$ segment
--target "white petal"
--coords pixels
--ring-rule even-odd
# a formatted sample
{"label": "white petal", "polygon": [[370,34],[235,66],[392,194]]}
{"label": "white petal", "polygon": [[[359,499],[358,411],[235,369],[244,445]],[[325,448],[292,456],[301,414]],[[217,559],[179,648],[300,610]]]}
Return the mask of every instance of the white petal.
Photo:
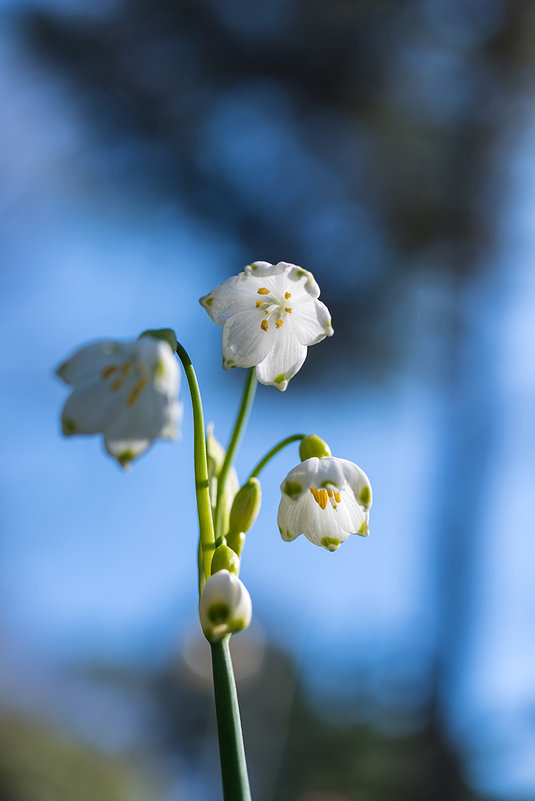
{"label": "white petal", "polygon": [[277,520],[282,539],[288,542],[297,538],[303,531],[300,525],[300,519],[298,501],[293,501],[283,494],[279,505]]}
{"label": "white petal", "polygon": [[260,310],[253,309],[236,313],[226,321],[223,328],[222,342],[224,363],[225,368],[236,366],[241,367],[252,367],[263,361],[273,345],[273,341],[276,333],[275,329],[265,331],[260,327],[263,317]]}
{"label": "white petal", "polygon": [[[242,581],[225,569],[216,573],[207,580],[199,602],[199,615],[202,628],[208,639],[212,641],[220,639],[225,635],[244,628],[249,625],[252,615],[252,604],[250,595]],[[228,608],[226,618],[218,622],[213,619],[211,612],[214,608],[218,611],[220,606]]]}
{"label": "white petal", "polygon": [[258,297],[257,291],[259,284],[254,281],[247,282],[245,272],[228,279],[222,284],[211,291],[208,295],[201,297],[199,301],[216,324],[222,325],[233,315],[240,312],[254,309]]}
{"label": "white petal", "polygon": [[70,385],[75,386],[86,383],[90,379],[99,377],[102,371],[114,364],[118,364],[128,359],[131,353],[131,345],[113,341],[101,341],[82,347],[77,351],[57,369],[57,375]]}
{"label": "white petal", "polygon": [[281,488],[282,493],[287,495],[294,499],[296,499],[308,491],[310,486],[315,486],[314,481],[317,472],[319,460],[317,457],[312,457],[300,463],[290,471],[282,483]]}
{"label": "white petal", "polygon": [[369,479],[362,469],[352,462],[344,459],[338,459],[341,465],[348,483],[352,490],[357,500],[364,508],[369,509],[372,504],[372,492]]}
{"label": "white petal", "polygon": [[262,361],[258,363],[256,372],[258,380],[263,384],[272,385],[283,391],[292,377],[298,372],[306,357],[307,349],[297,339],[289,326],[285,330],[284,325],[274,332],[272,349]]}
{"label": "white petal", "polygon": [[107,384],[98,377],[95,381],[90,381],[76,388],[68,398],[63,409],[61,418],[63,430],[66,435],[77,434],[93,434],[103,432],[121,412],[124,404],[124,394],[120,392],[112,392]]}
{"label": "white petal", "polygon": [[334,332],[331,323],[330,315],[327,308],[322,302],[307,299],[294,306],[292,318],[292,322],[295,334],[299,341],[308,346],[316,344],[322,340],[327,336],[331,336]]}
{"label": "white petal", "polygon": [[126,400],[120,413],[116,418],[104,431],[105,436],[104,443],[107,451],[121,462],[125,460],[125,454],[133,454],[127,458],[129,462],[144,451],[155,438],[173,438],[176,434],[178,418],[181,412],[181,407],[177,402],[156,391],[150,384],[142,390],[134,404],[129,406]]}
{"label": "white petal", "polygon": [[336,543],[342,543],[349,537],[350,532],[344,531],[339,525],[335,510],[333,510],[329,502],[324,510],[314,501],[316,506],[316,510],[311,524],[304,533],[307,538],[316,545],[332,550],[336,549]]}
{"label": "white petal", "polygon": [[340,501],[338,504],[334,498],[336,509],[329,503],[336,522],[343,530],[349,533],[363,533],[365,526],[361,532],[360,530],[366,522],[366,514],[363,508],[357,502],[350,488],[340,491]]}
{"label": "white petal", "polygon": [[335,457],[330,456],[318,459],[315,467],[314,476],[310,485],[317,489],[323,489],[336,488],[340,491],[348,484],[342,467],[341,460]]}

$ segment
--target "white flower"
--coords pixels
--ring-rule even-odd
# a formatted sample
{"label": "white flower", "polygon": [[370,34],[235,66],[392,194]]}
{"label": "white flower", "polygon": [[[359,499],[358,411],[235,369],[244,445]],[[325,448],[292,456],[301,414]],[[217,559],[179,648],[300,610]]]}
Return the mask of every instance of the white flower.
{"label": "white flower", "polygon": [[62,414],[62,430],[65,435],[103,433],[105,449],[124,467],[145,451],[155,438],[174,438],[183,409],[178,400],[180,377],[178,363],[169,344],[165,341],[148,336],[144,336],[133,342],[100,341],[83,347],[57,369],[57,374],[74,389],[66,402]]}
{"label": "white flower", "polygon": [[260,261],[250,264],[239,275],[232,277],[199,300],[215,323],[222,326],[223,368],[256,366],[256,375],[260,382],[284,391],[290,379],[298,372],[306,357],[307,347],[333,334],[330,315],[326,306],[319,299],[319,288],[311,273],[295,265],[282,262],[275,265]]}
{"label": "white flower", "polygon": [[250,623],[252,615],[252,603],[250,595],[244,584],[238,577],[224,569],[217,572],[208,579],[204,587],[199,603],[199,615],[202,628],[205,635],[209,641],[214,642],[227,635],[246,628]]}
{"label": "white flower", "polygon": [[303,533],[313,543],[333,552],[352,533],[367,536],[369,532],[368,525],[369,511],[372,501],[371,485],[366,475],[356,464],[344,459],[329,456],[321,458],[314,457],[307,459],[291,470],[281,485],[282,496],[278,512],[278,523],[282,538],[289,542]]}

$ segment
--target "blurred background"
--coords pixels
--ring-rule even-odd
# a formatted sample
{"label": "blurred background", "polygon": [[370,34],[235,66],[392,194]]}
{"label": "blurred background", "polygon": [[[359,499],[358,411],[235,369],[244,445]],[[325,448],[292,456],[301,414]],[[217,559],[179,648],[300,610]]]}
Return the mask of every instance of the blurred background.
{"label": "blurred background", "polygon": [[221,796],[207,648],[197,634],[192,425],[187,398],[181,443],[157,444],[125,474],[104,453],[99,439],[61,439],[58,420],[67,392],[52,372],[78,345],[103,337],[129,339],[148,327],[173,327],[194,360],[215,435],[226,443],[246,374],[221,370],[220,333],[196,300],[252,260],[291,261],[314,272],[332,316],[336,336],[310,349],[305,365],[284,394],[261,386],[237,466],[242,479],[271,444],[296,431],[319,433],[335,454],[358,462],[371,477],[375,498],[369,539],[353,537],[332,555],[304,539],[283,544],[275,527],[280,482],[299,457],[290,447],[263,472],[264,507],[246,545],[241,575],[254,597],[255,625],[233,640],[254,801],[442,801],[535,799],[535,618],[533,500],[535,472],[535,224],[535,4],[530,0],[318,0],[4,0],[0,4],[0,248],[3,345],[0,604],[0,798],[4,801],[216,801]]}

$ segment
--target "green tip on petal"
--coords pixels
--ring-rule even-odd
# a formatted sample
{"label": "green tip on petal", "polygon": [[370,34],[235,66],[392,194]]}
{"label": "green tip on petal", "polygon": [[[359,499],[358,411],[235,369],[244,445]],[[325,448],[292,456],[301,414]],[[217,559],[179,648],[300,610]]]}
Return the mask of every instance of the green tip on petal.
{"label": "green tip on petal", "polygon": [[359,493],[359,501],[362,505],[367,506],[370,504],[371,498],[371,489],[369,485],[365,485],[367,486],[362,487]]}
{"label": "green tip on petal", "polygon": [[160,329],[149,329],[145,331],[140,334],[139,339],[143,337],[148,336],[168,342],[173,351],[176,351],[177,345],[178,344],[175,332],[169,328],[164,328]]}
{"label": "green tip on petal", "polygon": [[283,373],[281,373],[274,378],[274,383],[279,384],[283,383],[285,379],[285,374]]}
{"label": "green tip on petal", "polygon": [[338,549],[340,545],[340,541],[335,538],[328,537],[324,537],[321,541],[321,546],[332,552]]}
{"label": "green tip on petal", "polygon": [[71,436],[77,433],[78,429],[73,419],[68,417],[63,417],[61,423],[62,421],[62,432],[64,436]]}
{"label": "green tip on petal", "polygon": [[302,485],[297,482],[285,481],[283,492],[291,498],[294,498],[302,493],[303,489]]}
{"label": "green tip on petal", "polygon": [[116,457],[121,467],[125,468],[135,459],[137,455],[134,451],[130,450],[124,451]]}
{"label": "green tip on petal", "polygon": [[368,536],[369,532],[369,527],[368,525],[364,520],[356,533],[364,537]]}
{"label": "green tip on petal", "polygon": [[228,605],[221,603],[213,603],[207,611],[207,616],[214,625],[218,625],[224,623],[228,619],[230,612]]}

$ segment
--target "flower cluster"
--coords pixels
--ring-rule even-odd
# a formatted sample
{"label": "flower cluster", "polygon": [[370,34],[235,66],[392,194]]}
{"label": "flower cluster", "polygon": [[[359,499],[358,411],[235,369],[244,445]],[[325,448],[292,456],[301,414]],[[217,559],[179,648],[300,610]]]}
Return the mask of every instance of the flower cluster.
{"label": "flower cluster", "polygon": [[[180,375],[175,350],[184,365],[192,395],[195,425],[195,464],[200,526],[199,561],[199,615],[203,631],[212,644],[249,625],[252,612],[251,596],[237,575],[245,539],[258,514],[262,495],[258,474],[269,459],[290,442],[301,440],[300,451],[301,462],[284,478],[277,520],[283,540],[290,541],[302,534],[313,543],[333,552],[353,533],[366,537],[372,496],[370,483],[365,473],[353,462],[332,456],[329,447],[316,436],[294,435],[275,446],[260,462],[240,490],[232,459],[246,414],[241,411],[227,453],[216,440],[211,427],[204,431],[200,392],[195,393],[196,378],[189,358],[170,330],[148,331],[132,342],[101,341],[80,348],[56,372],[73,389],[62,411],[62,428],[65,435],[102,433],[106,451],[124,467],[145,451],[154,440],[175,438],[183,410],[178,398]],[[202,305],[222,331],[223,367],[227,369],[234,367],[255,368],[258,381],[283,392],[305,361],[307,348],[334,334],[328,309],[319,299],[319,288],[311,273],[293,264],[256,261],[200,299]],[[252,372],[248,384],[255,385]]]}

